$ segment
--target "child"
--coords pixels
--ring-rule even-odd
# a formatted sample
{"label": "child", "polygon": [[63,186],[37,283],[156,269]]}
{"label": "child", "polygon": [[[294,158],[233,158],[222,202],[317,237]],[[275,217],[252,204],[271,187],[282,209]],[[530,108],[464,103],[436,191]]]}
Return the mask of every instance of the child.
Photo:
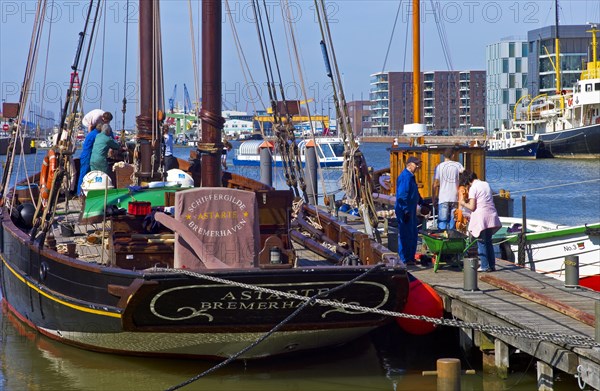
{"label": "child", "polygon": [[[466,233],[469,220],[470,212],[467,208],[459,207],[454,211],[455,215],[455,229],[463,233]],[[467,202],[468,198],[468,194],[469,188],[468,183],[462,172],[459,176],[458,199],[458,204],[460,205],[462,201]]]}

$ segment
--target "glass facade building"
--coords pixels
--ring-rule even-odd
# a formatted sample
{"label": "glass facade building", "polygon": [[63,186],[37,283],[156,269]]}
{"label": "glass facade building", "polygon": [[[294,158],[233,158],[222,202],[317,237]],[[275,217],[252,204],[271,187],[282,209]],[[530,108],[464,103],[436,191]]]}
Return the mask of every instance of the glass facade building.
{"label": "glass facade building", "polygon": [[[555,48],[556,26],[547,26],[528,32],[528,47],[529,55],[528,72],[530,76],[528,83],[528,89],[533,97],[543,93],[554,94],[556,90],[556,72],[552,64],[555,60]],[[586,32],[590,26],[582,25],[565,25],[558,28],[560,43],[561,90],[570,91],[584,69],[590,54],[591,34]]]}
{"label": "glass facade building", "polygon": [[508,37],[486,47],[487,87],[486,129],[490,133],[503,127],[509,128],[515,105],[520,99],[528,94],[527,84],[528,78],[528,42],[523,39]]}

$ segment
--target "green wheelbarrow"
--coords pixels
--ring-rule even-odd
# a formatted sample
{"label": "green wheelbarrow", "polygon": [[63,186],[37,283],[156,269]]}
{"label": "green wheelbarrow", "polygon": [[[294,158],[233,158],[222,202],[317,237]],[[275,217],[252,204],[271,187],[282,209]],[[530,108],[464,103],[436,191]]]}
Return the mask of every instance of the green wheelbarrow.
{"label": "green wheelbarrow", "polygon": [[476,242],[476,238],[470,241],[468,236],[456,230],[429,230],[425,231],[421,231],[422,239],[425,244],[434,257],[434,272],[437,272],[443,255],[461,255],[467,252],[470,247]]}

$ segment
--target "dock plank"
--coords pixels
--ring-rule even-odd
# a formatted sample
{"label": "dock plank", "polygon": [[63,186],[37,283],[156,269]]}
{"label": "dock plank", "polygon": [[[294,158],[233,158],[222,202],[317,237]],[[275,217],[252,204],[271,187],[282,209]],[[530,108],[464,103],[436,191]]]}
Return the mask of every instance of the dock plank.
{"label": "dock plank", "polygon": [[[600,299],[600,293],[585,288],[575,289],[565,287],[563,282],[502,260],[497,260],[497,271],[489,274],[480,274],[478,281],[479,292],[463,291],[463,272],[446,264],[434,274],[432,267],[410,266],[409,270],[414,276],[433,287],[443,299],[445,310],[463,321],[511,327],[547,333],[574,334],[594,338],[594,327],[555,310],[545,305],[507,291],[485,282],[481,277],[487,275],[507,281],[514,285],[535,293],[552,298],[557,302],[573,308],[589,320],[595,317],[594,311],[595,301]],[[522,336],[504,335],[502,333],[490,332],[492,336],[552,366],[570,374],[576,374],[578,365],[582,365],[587,374],[582,374],[582,379],[596,389],[600,388],[600,348],[575,347],[559,342],[536,341]]]}

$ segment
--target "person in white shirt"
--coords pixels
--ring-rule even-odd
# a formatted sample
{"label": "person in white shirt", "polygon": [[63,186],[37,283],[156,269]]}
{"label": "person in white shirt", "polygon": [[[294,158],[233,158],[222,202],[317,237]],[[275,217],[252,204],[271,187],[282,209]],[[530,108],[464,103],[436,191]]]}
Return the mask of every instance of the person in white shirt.
{"label": "person in white shirt", "polygon": [[[83,117],[82,121],[82,125],[86,128],[87,132],[89,132],[96,127],[100,123],[103,118],[105,111],[100,109],[94,109],[89,112]],[[108,121],[104,121],[104,123],[109,123],[112,118],[112,114],[111,117]]]}
{"label": "person in white shirt", "polygon": [[454,156],[454,151],[451,147],[444,150],[444,161],[437,166],[435,170],[433,188],[433,205],[438,204],[438,230],[455,229],[455,222],[454,211],[457,207],[458,196],[459,174],[464,171],[464,167],[458,162],[453,160]]}

